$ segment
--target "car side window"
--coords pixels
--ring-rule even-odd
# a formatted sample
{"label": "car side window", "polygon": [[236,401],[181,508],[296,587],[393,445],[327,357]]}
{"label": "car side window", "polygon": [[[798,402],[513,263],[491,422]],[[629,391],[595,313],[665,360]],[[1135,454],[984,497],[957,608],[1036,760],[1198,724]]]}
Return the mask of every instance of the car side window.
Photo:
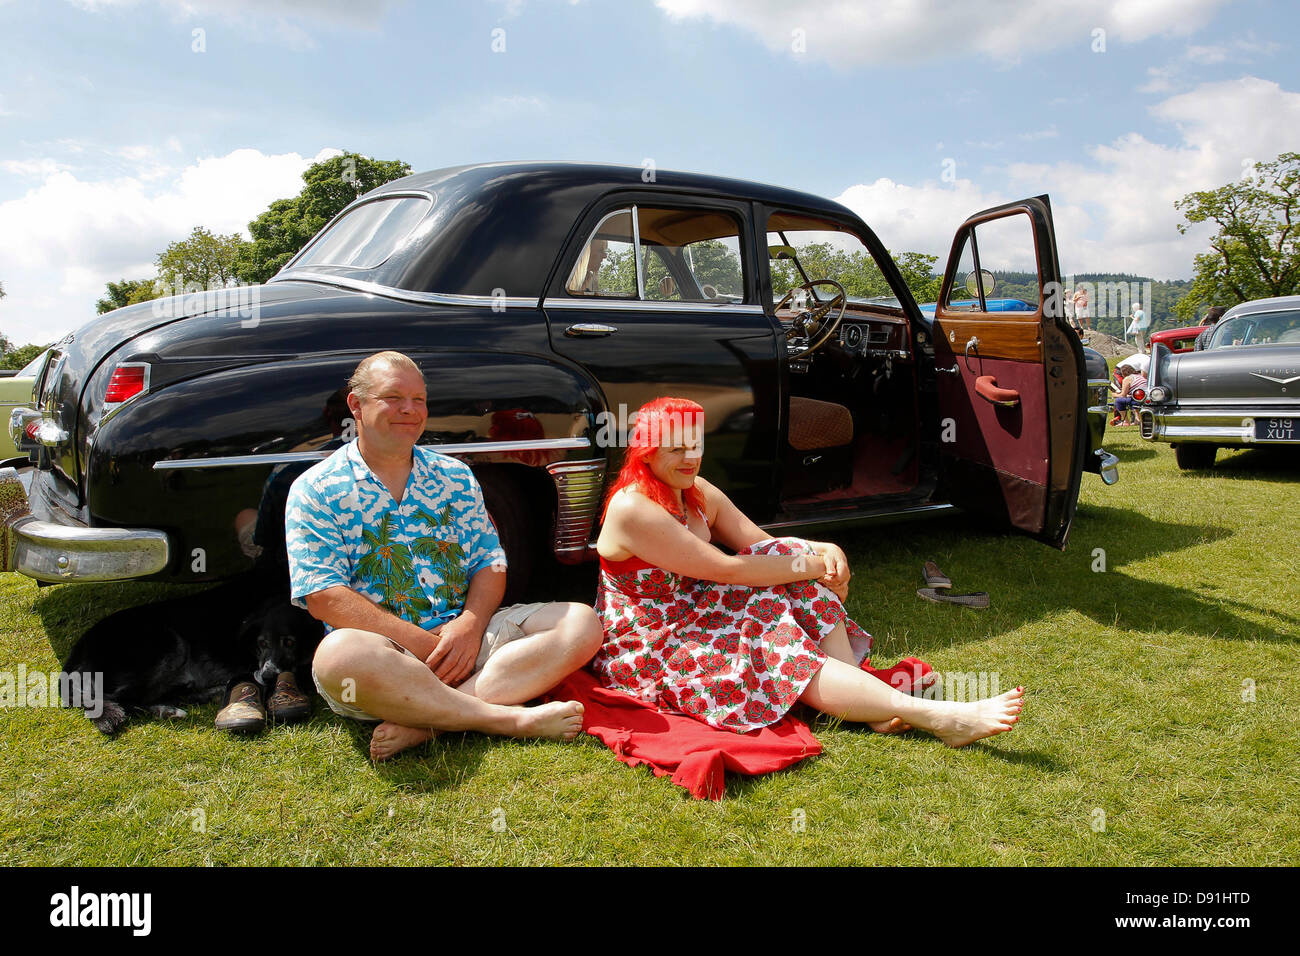
{"label": "car side window", "polygon": [[570,295],[627,298],[637,298],[637,288],[633,247],[633,209],[625,208],[606,214],[596,226],[575,263],[566,282],[566,290]]}
{"label": "car side window", "polygon": [[740,220],[730,213],[710,209],[631,206],[605,215],[594,229],[570,271],[565,290],[574,296],[601,296],[675,302],[739,303],[744,301],[745,279]]}
{"label": "car side window", "polygon": [[965,235],[959,266],[945,304],[945,310],[954,311],[1027,314],[1037,312],[1041,296],[1032,219],[1025,213],[1014,213],[978,223]]}

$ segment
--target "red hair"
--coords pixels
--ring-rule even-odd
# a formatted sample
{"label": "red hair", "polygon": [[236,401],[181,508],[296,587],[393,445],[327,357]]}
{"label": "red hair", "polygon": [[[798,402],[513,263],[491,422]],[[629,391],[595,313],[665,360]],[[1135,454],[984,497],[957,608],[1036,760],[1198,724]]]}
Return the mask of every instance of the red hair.
{"label": "red hair", "polygon": [[[601,518],[603,523],[610,502],[616,493],[627,487],[633,487],[671,513],[678,514],[676,499],[672,490],[653,473],[649,466],[649,460],[663,443],[672,441],[674,425],[679,428],[691,423],[703,427],[703,407],[687,398],[659,397],[642,406],[636,414],[635,424],[628,437],[628,445],[622,467],[606,499]],[[693,484],[682,492],[685,506],[701,511],[705,510],[705,499],[698,487]]]}

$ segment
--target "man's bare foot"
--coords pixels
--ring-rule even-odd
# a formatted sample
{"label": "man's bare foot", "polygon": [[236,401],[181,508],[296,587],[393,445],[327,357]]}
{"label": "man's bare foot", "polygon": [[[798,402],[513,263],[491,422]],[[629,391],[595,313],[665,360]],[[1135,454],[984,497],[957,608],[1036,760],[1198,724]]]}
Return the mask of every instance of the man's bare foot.
{"label": "man's bare foot", "polygon": [[1012,730],[1022,709],[1023,688],[1018,687],[1013,690],[989,699],[967,703],[936,701],[937,711],[929,721],[926,728],[950,747],[961,747],[984,738]]}
{"label": "man's bare foot", "polygon": [[906,723],[901,718],[895,717],[885,721],[869,722],[868,725],[874,732],[885,734],[891,734],[902,733],[911,730],[911,725]]}
{"label": "man's bare foot", "polygon": [[398,753],[424,742],[436,735],[433,730],[409,727],[385,720],[374,729],[370,745],[370,758],[377,763],[390,759]]}
{"label": "man's bare foot", "polygon": [[582,729],[583,704],[575,701],[545,703],[534,707],[520,707],[516,733],[511,736],[569,741],[573,740]]}

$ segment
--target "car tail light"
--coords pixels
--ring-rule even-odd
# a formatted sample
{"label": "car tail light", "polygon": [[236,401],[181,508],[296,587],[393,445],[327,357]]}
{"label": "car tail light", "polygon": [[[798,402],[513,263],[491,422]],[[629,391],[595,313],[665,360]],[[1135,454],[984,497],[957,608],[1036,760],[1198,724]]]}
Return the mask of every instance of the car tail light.
{"label": "car tail light", "polygon": [[1143,402],[1146,398],[1146,390],[1141,388],[1137,388],[1133,390],[1132,396],[1136,402]]}
{"label": "car tail light", "polygon": [[145,363],[120,363],[114,370],[106,390],[104,400],[105,405],[118,405],[136,397],[148,389],[149,366]]}
{"label": "car tail light", "polygon": [[1157,385],[1150,388],[1149,397],[1150,403],[1161,403],[1167,400],[1169,396],[1168,390],[1162,386]]}

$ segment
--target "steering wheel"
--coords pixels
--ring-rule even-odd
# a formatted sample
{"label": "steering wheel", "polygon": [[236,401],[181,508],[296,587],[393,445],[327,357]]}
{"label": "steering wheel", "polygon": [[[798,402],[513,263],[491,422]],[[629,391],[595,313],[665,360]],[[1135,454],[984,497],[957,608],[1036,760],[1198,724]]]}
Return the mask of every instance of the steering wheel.
{"label": "steering wheel", "polygon": [[827,277],[809,281],[790,289],[773,307],[776,312],[792,300],[796,292],[800,290],[811,292],[814,286],[827,285],[834,287],[836,294],[826,302],[800,313],[795,317],[786,333],[788,359],[793,360],[802,359],[824,345],[833,338],[843,319],[847,306],[847,295],[843,285]]}

